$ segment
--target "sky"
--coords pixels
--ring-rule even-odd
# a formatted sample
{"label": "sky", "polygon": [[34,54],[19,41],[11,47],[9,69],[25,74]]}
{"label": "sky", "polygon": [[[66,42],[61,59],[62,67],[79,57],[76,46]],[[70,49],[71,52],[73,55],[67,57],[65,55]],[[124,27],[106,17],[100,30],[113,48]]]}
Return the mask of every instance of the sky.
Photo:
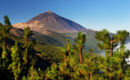
{"label": "sky", "polygon": [[33,17],[39,14],[47,11],[50,10],[61,16],[62,16],[71,20],[78,23],[83,26],[94,30],[99,30],[106,29],[110,31],[115,33],[118,30],[125,30],[123,29],[130,31],[130,0],[0,0],[0,22],[3,22],[3,17],[4,15],[8,15],[12,24],[13,24],[21,22],[25,22],[32,18]]}

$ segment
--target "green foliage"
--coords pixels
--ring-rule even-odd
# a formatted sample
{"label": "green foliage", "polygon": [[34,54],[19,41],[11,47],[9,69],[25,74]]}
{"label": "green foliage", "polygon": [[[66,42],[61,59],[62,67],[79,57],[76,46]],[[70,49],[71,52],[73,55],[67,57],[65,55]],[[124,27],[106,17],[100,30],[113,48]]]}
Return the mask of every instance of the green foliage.
{"label": "green foliage", "polygon": [[[111,36],[110,38],[110,33],[106,30],[104,28],[104,30],[97,32],[95,37],[98,41],[98,46],[97,44],[98,48],[106,50],[106,49],[110,49],[111,45],[110,44]],[[114,45],[113,46],[114,48]]]}
{"label": "green foliage", "polygon": [[11,26],[10,20],[9,19],[7,15],[5,16],[4,17],[4,21],[5,25],[10,25]]}
{"label": "green foliage", "polygon": [[4,19],[4,24],[5,22],[4,26],[1,22],[0,25],[0,32],[4,35],[2,36],[7,37],[9,32],[10,31],[12,27],[10,22],[8,16],[5,16]]}
{"label": "green foliage", "polygon": [[8,54],[6,48],[4,46],[2,53],[2,58],[5,59],[6,59]]}
{"label": "green foliage", "polygon": [[53,65],[49,68],[48,66],[46,73],[45,74],[45,80],[50,80],[48,79],[54,80],[58,80],[56,79],[57,73],[57,64],[53,63],[55,64],[51,64]]}
{"label": "green foliage", "polygon": [[30,47],[29,39],[30,35],[31,37],[33,33],[32,32],[29,27],[26,27],[24,30],[24,37],[23,35],[24,40],[25,44],[24,42],[24,47],[28,47],[26,48]]}
{"label": "green foliage", "polygon": [[81,33],[82,32],[79,32],[77,38],[75,40],[75,46],[74,44],[75,51],[76,49],[79,54],[80,58],[80,64],[82,64],[83,63],[82,58],[82,51],[85,45],[86,35]]}
{"label": "green foliage", "polygon": [[44,57],[45,57],[50,60],[53,61],[57,62],[55,63],[63,61],[64,57],[64,54],[60,47],[59,47],[52,45],[47,44],[37,43],[34,47],[35,50],[39,52],[41,52],[41,56]]}
{"label": "green foliage", "polygon": [[28,62],[28,57],[29,59],[28,54],[29,48],[30,48],[32,43],[31,42],[29,39],[31,35],[32,36],[33,33],[32,32],[29,27],[28,27],[24,29],[24,37],[23,35],[24,41],[24,45],[25,51],[24,52],[23,59],[26,65]]}
{"label": "green foliage", "polygon": [[95,37],[98,41],[98,45],[97,46],[101,49],[108,51],[109,49],[111,58],[113,54],[113,50],[117,45],[117,43],[118,45],[120,41],[121,42],[121,46],[123,46],[125,43],[126,39],[129,35],[129,32],[125,31],[126,30],[122,31],[117,31],[117,34],[116,35],[108,33],[110,32],[108,31],[104,29],[104,30],[97,32]]}
{"label": "green foliage", "polygon": [[43,73],[40,69],[36,70],[32,65],[29,69],[29,72],[27,76],[27,80],[42,80],[43,78]]}
{"label": "green foliage", "polygon": [[78,48],[82,46],[83,48],[84,46],[84,44],[86,39],[86,35],[81,33],[80,31],[78,34],[78,36],[75,40],[75,46],[76,46],[79,51],[80,49]]}
{"label": "green foliage", "polygon": [[14,75],[15,80],[19,80],[20,74],[22,70],[21,63],[20,59],[21,61],[20,57],[19,50],[17,42],[15,42],[15,45],[11,48],[11,52],[12,62],[9,66],[9,69],[11,69]]}
{"label": "green foliage", "polygon": [[[93,51],[97,53],[98,52],[99,54],[99,51],[102,51],[98,49],[96,44],[98,43],[96,39],[95,40],[96,31],[88,30],[88,29],[80,32],[84,33],[87,37],[87,40],[85,42],[85,50],[87,51],[89,49],[93,48],[95,50]],[[73,43],[74,43],[74,39],[77,37],[78,33],[79,32],[75,32],[73,33],[66,33],[62,34],[65,35],[69,40],[70,38],[70,42]]]}
{"label": "green foliage", "polygon": [[121,42],[121,47],[124,43],[125,45],[125,42],[129,35],[129,34],[130,33],[125,30],[121,30],[123,31],[117,31],[117,40]]}

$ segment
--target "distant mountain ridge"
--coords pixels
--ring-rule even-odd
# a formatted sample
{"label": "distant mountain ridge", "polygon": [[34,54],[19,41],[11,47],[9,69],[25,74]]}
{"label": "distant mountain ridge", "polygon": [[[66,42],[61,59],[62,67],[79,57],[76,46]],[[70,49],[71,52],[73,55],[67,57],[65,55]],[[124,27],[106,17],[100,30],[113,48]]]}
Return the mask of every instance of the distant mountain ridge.
{"label": "distant mountain ridge", "polygon": [[77,32],[81,30],[83,30],[87,29],[77,23],[65,18],[58,15],[49,10],[50,11],[48,11],[44,13],[42,13],[32,18],[28,21],[24,23],[19,23],[12,25],[17,28],[22,28],[22,29],[28,26],[33,30],[39,32],[43,32],[45,30],[54,31],[60,33],[76,32]]}

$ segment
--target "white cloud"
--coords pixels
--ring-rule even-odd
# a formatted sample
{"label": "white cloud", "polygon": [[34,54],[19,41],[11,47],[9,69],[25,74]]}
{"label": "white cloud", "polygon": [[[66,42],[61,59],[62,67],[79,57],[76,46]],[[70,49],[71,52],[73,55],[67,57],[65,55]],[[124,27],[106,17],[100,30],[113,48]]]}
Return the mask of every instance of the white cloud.
{"label": "white cloud", "polygon": [[126,49],[129,49],[130,51],[130,42],[126,44]]}

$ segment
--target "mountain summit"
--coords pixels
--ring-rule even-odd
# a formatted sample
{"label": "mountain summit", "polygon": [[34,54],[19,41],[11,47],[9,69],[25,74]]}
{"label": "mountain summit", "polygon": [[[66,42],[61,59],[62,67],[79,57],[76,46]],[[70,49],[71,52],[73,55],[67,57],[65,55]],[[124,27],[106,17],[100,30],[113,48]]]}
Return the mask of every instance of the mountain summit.
{"label": "mountain summit", "polygon": [[80,30],[84,30],[85,28],[78,24],[70,20],[60,16],[49,10],[47,12],[43,13],[40,14],[34,17],[28,21],[24,23],[19,23],[12,25],[17,28],[22,28],[22,29],[28,26],[33,30],[39,32],[43,32],[45,30],[49,30],[54,31],[60,33],[61,33],[76,32]]}

